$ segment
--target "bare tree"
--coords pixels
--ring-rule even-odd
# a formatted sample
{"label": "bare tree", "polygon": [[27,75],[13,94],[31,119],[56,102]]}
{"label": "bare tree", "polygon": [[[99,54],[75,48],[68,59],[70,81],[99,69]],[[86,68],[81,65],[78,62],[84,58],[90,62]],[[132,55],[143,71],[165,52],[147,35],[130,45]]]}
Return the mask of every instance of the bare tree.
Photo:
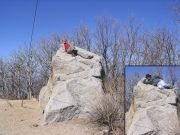
{"label": "bare tree", "polygon": [[114,96],[116,100],[121,100],[122,105],[123,103],[123,98],[121,98],[124,92],[123,81],[123,69],[121,61],[122,49],[121,43],[122,43],[120,39],[122,38],[122,36],[120,26],[118,22],[114,19],[107,16],[101,16],[97,18],[96,19],[96,24],[97,24],[95,33],[96,49],[96,53],[100,54],[103,58],[104,61],[103,66],[105,70],[106,76],[104,81],[105,91],[109,93]]}
{"label": "bare tree", "polygon": [[45,40],[42,40],[36,47],[34,46],[31,48],[27,47],[26,45],[24,49],[19,49],[12,54],[10,59],[5,62],[1,59],[0,60],[0,94],[5,97],[11,99],[22,99],[22,100],[26,98],[31,99],[32,96],[36,96],[38,95],[41,88],[46,84],[52,69],[51,68],[51,64],[53,55],[55,54],[58,48],[60,43],[60,39],[58,35],[54,35]]}
{"label": "bare tree", "polygon": [[21,95],[21,90],[22,86],[21,88],[21,82],[23,70],[23,67],[24,61],[21,55],[21,52],[17,52],[13,55],[12,62],[12,68],[14,68],[14,72],[16,80],[15,80],[17,91],[17,99],[20,99],[21,98],[20,93]]}
{"label": "bare tree", "polygon": [[142,59],[142,64],[151,65],[174,65],[178,63],[177,56],[178,58],[178,53],[176,49],[176,45],[178,44],[178,37],[176,31],[173,31],[171,32],[164,28],[156,29],[156,30],[152,32],[146,32],[143,37],[143,44],[142,49],[143,47],[142,55],[143,61]]}
{"label": "bare tree", "polygon": [[170,80],[171,85],[174,86],[176,81],[177,81],[177,70],[175,66],[169,66],[168,68],[168,72]]}
{"label": "bare tree", "polygon": [[139,53],[138,48],[139,50],[138,41],[139,43],[139,38],[140,24],[138,25],[135,24],[135,22],[134,18],[130,18],[127,26],[126,27],[126,38],[124,43],[125,43],[127,47],[128,45],[129,51],[128,49],[128,54],[129,58],[128,59],[128,63],[126,64],[130,65],[135,64],[140,64],[136,62],[139,60],[135,57],[137,57]]}
{"label": "bare tree", "polygon": [[42,81],[41,82],[41,87],[43,87],[47,82],[52,71],[52,67],[51,64],[53,56],[54,56],[58,49],[60,45],[60,37],[57,35],[55,34],[46,39],[41,40],[38,44],[37,46],[37,50],[35,56],[38,63],[39,63],[40,69],[38,72],[40,72],[40,76]]}
{"label": "bare tree", "polygon": [[160,38],[164,39],[163,45],[164,49],[163,47],[164,51],[163,49],[164,53],[164,58],[166,61],[166,63],[164,64],[171,65],[175,65],[176,63],[176,46],[178,38],[177,34],[175,32],[171,32],[165,29],[164,28],[161,32],[162,37]]}
{"label": "bare tree", "polygon": [[14,53],[11,57],[11,58],[7,63],[7,71],[8,69],[6,79],[7,98],[14,99],[20,99],[21,95],[20,97],[21,91],[21,86],[22,82],[21,84],[22,74],[22,62],[19,54],[18,53]]}
{"label": "bare tree", "polygon": [[109,64],[110,60],[110,48],[112,45],[112,33],[113,19],[109,17],[105,16],[101,16],[97,18],[96,19],[96,26],[97,24],[96,29],[95,36],[97,48],[97,53],[101,55],[102,56],[104,61],[104,65],[105,73],[108,74],[110,66]]}
{"label": "bare tree", "polygon": [[30,48],[26,47],[28,48],[24,51],[25,53],[24,52],[24,57],[26,64],[25,62],[26,70],[27,81],[28,91],[28,99],[31,99],[32,98],[33,86],[33,79],[34,69],[36,68],[36,64],[37,64],[33,56],[34,54],[33,48]]}
{"label": "bare tree", "polygon": [[112,39],[110,49],[110,63],[109,72],[110,70],[111,77],[118,78],[118,77],[120,74],[120,62],[119,60],[120,54],[119,54],[121,50],[119,41],[120,39],[120,27],[118,23],[116,22],[115,21],[112,25]]}
{"label": "bare tree", "polygon": [[6,87],[6,78],[7,72],[6,67],[7,67],[6,63],[4,63],[3,59],[0,59],[0,96],[4,96],[9,94],[8,93]]}
{"label": "bare tree", "polygon": [[79,46],[88,50],[89,51],[91,51],[92,47],[90,35],[89,29],[87,25],[83,24],[82,24],[78,26],[73,33],[72,40],[75,45]]}

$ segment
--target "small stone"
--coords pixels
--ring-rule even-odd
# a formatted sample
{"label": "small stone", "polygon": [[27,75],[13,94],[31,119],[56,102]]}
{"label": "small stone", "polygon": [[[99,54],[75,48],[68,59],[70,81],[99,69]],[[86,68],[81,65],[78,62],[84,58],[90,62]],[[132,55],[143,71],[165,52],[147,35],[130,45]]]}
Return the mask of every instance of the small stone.
{"label": "small stone", "polygon": [[109,131],[108,130],[104,130],[102,134],[103,135],[109,135]]}
{"label": "small stone", "polygon": [[45,126],[49,124],[46,122],[45,122],[41,124],[41,126]]}
{"label": "small stone", "polygon": [[38,127],[40,125],[36,124],[33,124],[33,127]]}

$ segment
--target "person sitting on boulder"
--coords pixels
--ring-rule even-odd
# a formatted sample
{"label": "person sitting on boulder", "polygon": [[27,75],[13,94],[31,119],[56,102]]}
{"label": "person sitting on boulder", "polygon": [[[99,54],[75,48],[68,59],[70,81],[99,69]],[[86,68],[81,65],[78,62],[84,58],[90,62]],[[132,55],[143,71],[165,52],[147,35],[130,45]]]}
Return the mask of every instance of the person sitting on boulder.
{"label": "person sitting on boulder", "polygon": [[65,52],[69,53],[67,54],[72,54],[73,56],[77,56],[77,50],[75,50],[75,47],[71,45],[67,42],[66,38],[65,37],[62,41],[64,45]]}
{"label": "person sitting on boulder", "polygon": [[164,89],[169,89],[173,88],[160,77],[158,76],[153,76],[153,78],[150,74],[146,74],[146,76],[144,80],[143,81],[144,84],[149,84],[155,86],[156,86],[161,89],[162,89],[166,88]]}
{"label": "person sitting on boulder", "polygon": [[61,41],[63,41],[65,52],[67,52],[67,53],[72,55],[73,56],[77,56],[78,55],[84,58],[89,59],[93,58],[93,56],[92,55],[88,55],[81,52],[75,49],[75,47],[67,42],[66,38],[65,38]]}

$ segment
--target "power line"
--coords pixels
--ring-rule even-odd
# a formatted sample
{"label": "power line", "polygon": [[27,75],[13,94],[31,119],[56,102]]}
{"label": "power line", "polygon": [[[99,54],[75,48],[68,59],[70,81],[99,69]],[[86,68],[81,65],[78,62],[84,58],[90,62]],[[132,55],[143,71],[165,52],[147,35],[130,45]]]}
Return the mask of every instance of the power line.
{"label": "power line", "polygon": [[30,42],[29,47],[31,47],[27,50],[29,50],[29,56],[27,65],[28,67],[28,72],[29,80],[28,91],[29,95],[28,93],[29,100],[31,98],[32,90],[32,68],[31,70],[32,64],[32,41],[34,33],[34,29],[36,20],[37,9],[38,5],[38,0],[36,0],[35,12],[34,13],[33,22],[31,34],[30,38]]}
{"label": "power line", "polygon": [[34,33],[34,29],[35,25],[37,12],[38,4],[38,0],[36,0],[35,12],[34,13],[33,22],[31,34],[30,39],[30,50],[32,47],[32,41]]}

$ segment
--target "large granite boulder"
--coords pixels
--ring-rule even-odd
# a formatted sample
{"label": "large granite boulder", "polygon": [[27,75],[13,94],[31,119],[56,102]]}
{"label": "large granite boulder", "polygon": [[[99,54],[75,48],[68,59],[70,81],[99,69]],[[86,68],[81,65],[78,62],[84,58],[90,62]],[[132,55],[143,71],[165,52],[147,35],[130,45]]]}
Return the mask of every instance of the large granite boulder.
{"label": "large granite boulder", "polygon": [[56,122],[73,119],[87,116],[88,104],[95,100],[98,96],[103,94],[102,83],[102,77],[103,71],[101,63],[101,57],[97,55],[77,47],[75,48],[84,55],[89,55],[91,59],[87,59],[80,56],[73,57],[72,55],[65,53],[61,47],[57,52],[57,54],[53,57],[52,64],[52,69],[53,69],[51,77],[50,77],[47,85],[41,90],[39,98],[40,105],[44,113],[44,118],[47,123]]}
{"label": "large granite boulder", "polygon": [[133,95],[133,99],[129,110],[126,114],[126,131],[127,135],[173,135],[175,130],[176,129],[177,129],[179,125],[178,124],[177,107],[175,106],[176,102],[176,97],[175,90],[173,89],[167,89],[161,90],[157,87],[150,85],[143,84],[142,80],[138,82],[138,83],[134,88]]}

